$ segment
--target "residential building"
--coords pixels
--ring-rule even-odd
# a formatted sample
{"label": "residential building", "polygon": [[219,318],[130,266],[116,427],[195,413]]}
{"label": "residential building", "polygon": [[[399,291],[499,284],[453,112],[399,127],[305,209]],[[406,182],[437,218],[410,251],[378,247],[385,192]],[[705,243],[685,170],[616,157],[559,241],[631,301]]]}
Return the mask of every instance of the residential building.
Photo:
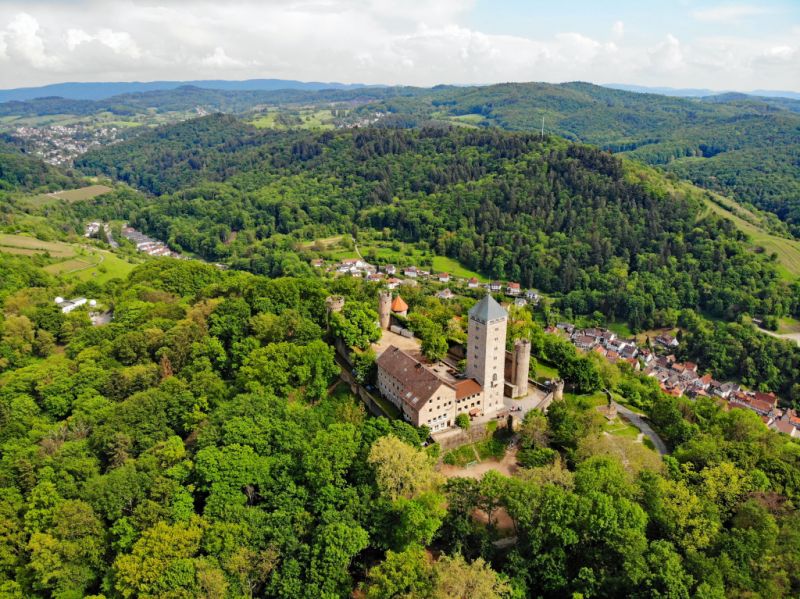
{"label": "residential building", "polygon": [[[386,349],[377,359],[378,375],[378,387],[383,396],[398,408],[406,420],[417,426],[428,425],[434,433],[454,426],[456,414],[466,413],[472,416],[496,412],[503,408],[506,357],[505,342],[508,317],[507,312],[488,294],[469,311],[466,378],[457,378],[455,373],[443,363],[427,365],[394,345]],[[524,362],[526,348],[529,360],[529,345],[518,347],[517,370],[527,372],[527,366]],[[399,295],[391,305],[394,312]],[[382,295],[382,306],[386,302]]]}
{"label": "residential building", "polygon": [[[61,309],[62,313],[68,314],[79,307],[87,304],[88,300],[84,297],[75,298],[71,300],[67,300],[61,297],[56,297],[55,302]],[[95,305],[94,299],[92,304]]]}

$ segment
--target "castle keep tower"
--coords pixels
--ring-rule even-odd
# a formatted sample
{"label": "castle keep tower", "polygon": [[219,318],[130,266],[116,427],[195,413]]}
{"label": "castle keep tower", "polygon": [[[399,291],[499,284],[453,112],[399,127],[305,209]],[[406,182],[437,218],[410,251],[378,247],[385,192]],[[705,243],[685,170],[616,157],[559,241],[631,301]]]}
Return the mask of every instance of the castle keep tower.
{"label": "castle keep tower", "polygon": [[497,410],[502,404],[504,391],[506,333],[508,313],[488,294],[469,311],[466,377],[476,379],[483,389],[483,412]]}
{"label": "castle keep tower", "polygon": [[379,300],[378,311],[380,327],[384,330],[388,330],[390,326],[391,318],[392,295],[390,291],[381,291],[379,294]]}
{"label": "castle keep tower", "polygon": [[337,295],[333,296],[326,297],[326,306],[328,313],[337,313],[341,312],[344,306],[344,297]]}
{"label": "castle keep tower", "polygon": [[523,339],[519,339],[515,341],[513,352],[511,377],[515,390],[515,397],[523,397],[527,395],[528,391],[528,384],[530,360],[531,344],[529,340]]}

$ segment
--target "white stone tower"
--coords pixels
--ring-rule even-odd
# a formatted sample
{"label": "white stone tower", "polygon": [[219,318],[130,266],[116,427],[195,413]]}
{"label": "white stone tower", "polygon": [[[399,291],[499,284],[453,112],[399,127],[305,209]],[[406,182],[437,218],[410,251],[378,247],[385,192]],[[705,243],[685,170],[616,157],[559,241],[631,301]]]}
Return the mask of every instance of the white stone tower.
{"label": "white stone tower", "polygon": [[384,330],[388,330],[390,326],[391,316],[392,295],[390,291],[381,291],[379,294],[379,300],[378,311],[380,327]]}
{"label": "white stone tower", "polygon": [[527,395],[528,391],[528,387],[530,360],[531,344],[529,340],[525,339],[517,339],[514,344],[512,364],[512,381],[515,390],[514,397],[523,397]]}
{"label": "white stone tower", "polygon": [[475,379],[483,389],[483,412],[491,412],[500,409],[503,403],[506,335],[508,313],[488,294],[469,311],[466,376]]}

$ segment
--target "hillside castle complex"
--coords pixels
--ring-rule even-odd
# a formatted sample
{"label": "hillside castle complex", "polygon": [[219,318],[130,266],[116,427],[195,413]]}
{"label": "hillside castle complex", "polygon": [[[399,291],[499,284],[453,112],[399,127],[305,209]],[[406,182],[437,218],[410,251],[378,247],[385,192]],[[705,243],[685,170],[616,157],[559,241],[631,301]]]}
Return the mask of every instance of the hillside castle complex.
{"label": "hillside castle complex", "polygon": [[[487,294],[469,312],[468,334],[466,346],[466,370],[463,376],[445,363],[427,365],[409,353],[391,344],[378,358],[378,387],[383,396],[394,404],[403,414],[406,420],[416,426],[428,425],[433,433],[452,427],[458,414],[466,413],[473,417],[492,414],[504,409],[504,396],[516,397],[528,394],[528,371],[530,360],[530,341],[518,339],[511,353],[506,351],[508,312]],[[383,292],[379,300],[379,322],[384,330],[389,329],[392,313],[407,307],[399,296],[393,300],[390,293]]]}

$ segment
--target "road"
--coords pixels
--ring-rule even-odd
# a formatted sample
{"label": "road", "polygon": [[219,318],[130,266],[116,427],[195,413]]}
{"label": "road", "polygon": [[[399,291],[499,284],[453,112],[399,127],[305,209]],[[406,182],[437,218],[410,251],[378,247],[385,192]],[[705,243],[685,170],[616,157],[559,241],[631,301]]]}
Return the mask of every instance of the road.
{"label": "road", "polygon": [[781,334],[762,328],[757,329],[761,332],[780,339],[793,341],[799,345],[800,345],[800,333],[795,333]]}
{"label": "road", "polygon": [[663,456],[669,453],[666,445],[663,441],[644,419],[643,417],[617,402],[612,402],[616,408],[618,413],[636,427],[646,436],[652,441],[657,451]]}
{"label": "road", "polygon": [[108,223],[104,223],[104,228],[107,238],[109,245],[113,248],[118,248],[119,244],[113,237],[110,225]]}
{"label": "road", "polygon": [[358,258],[366,262],[366,261],[360,252],[358,248],[358,245],[356,240],[355,237],[351,236],[351,238],[354,244],[354,250],[357,254]]}

